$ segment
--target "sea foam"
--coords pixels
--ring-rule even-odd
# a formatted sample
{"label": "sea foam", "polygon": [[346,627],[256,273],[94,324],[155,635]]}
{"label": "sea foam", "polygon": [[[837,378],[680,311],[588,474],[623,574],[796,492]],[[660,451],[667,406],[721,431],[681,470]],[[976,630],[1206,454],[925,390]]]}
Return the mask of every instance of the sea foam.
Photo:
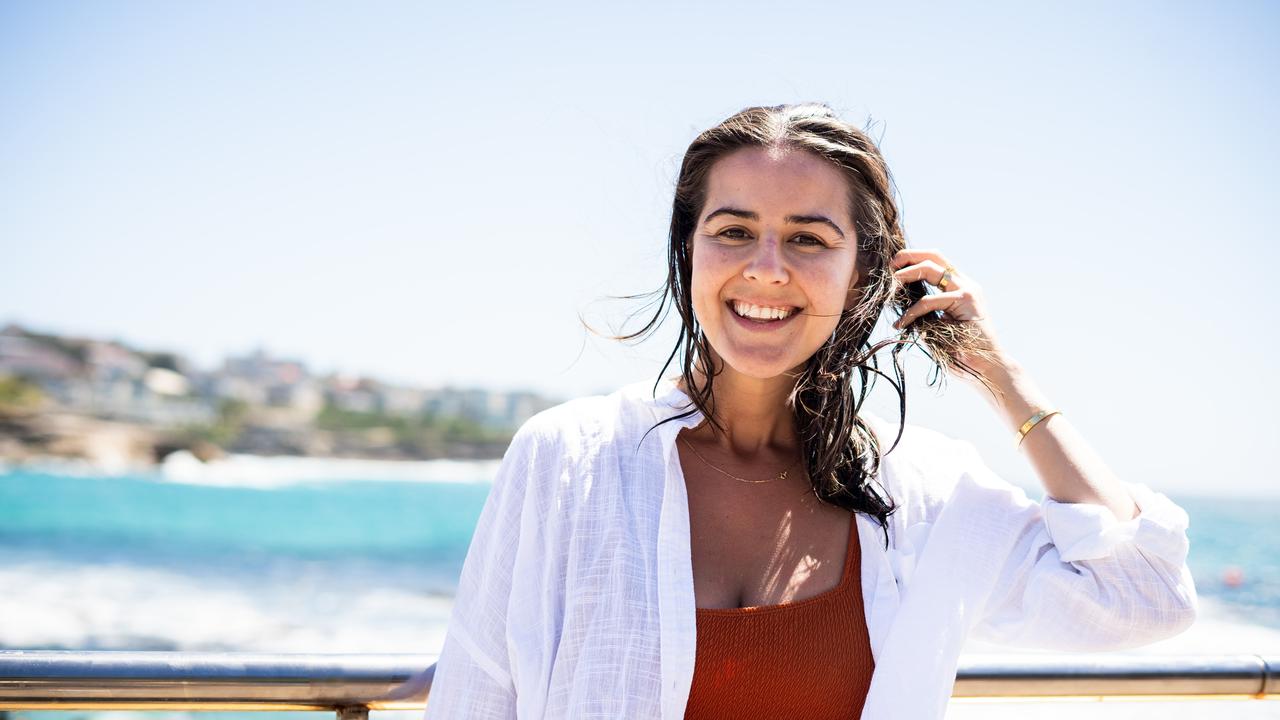
{"label": "sea foam", "polygon": [[371,583],[365,577],[348,582],[324,572],[303,572],[272,582],[261,577],[221,577],[120,563],[74,564],[51,560],[12,561],[10,556],[0,567],[0,619],[0,649],[73,649],[361,653],[384,652],[435,653],[442,644],[452,599],[408,587]]}
{"label": "sea foam", "polygon": [[474,483],[495,476],[501,460],[453,460],[407,461],[248,455],[236,454],[208,462],[202,462],[187,451],[178,451],[166,457],[160,468],[161,478],[170,482],[213,486],[269,489],[305,483],[373,481]]}

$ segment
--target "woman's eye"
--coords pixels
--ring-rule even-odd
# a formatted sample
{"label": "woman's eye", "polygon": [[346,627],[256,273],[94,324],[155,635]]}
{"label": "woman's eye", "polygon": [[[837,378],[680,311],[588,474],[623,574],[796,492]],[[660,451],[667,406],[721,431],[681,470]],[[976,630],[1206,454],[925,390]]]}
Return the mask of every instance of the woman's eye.
{"label": "woman's eye", "polygon": [[[807,234],[794,236],[793,240],[798,241],[800,244],[812,247],[824,247],[825,243],[819,238],[815,236]],[[751,236],[740,228],[729,228],[718,233],[718,236],[736,240],[745,239],[749,239]]]}

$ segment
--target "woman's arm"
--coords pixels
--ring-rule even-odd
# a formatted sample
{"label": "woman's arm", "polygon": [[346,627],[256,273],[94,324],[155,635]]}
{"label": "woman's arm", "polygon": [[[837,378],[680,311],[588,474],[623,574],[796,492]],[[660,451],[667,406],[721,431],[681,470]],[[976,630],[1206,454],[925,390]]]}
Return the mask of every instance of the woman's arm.
{"label": "woman's arm", "polygon": [[[923,281],[940,288],[942,292],[925,296],[906,310],[894,326],[903,329],[926,313],[936,311],[953,321],[970,323],[979,331],[982,345],[991,357],[963,357],[965,364],[982,372],[1000,395],[995,397],[973,377],[962,373],[960,378],[982,388],[981,392],[998,410],[1012,434],[1037,412],[1055,409],[1019,363],[1009,356],[998,339],[980,286],[973,278],[961,273],[937,250],[904,250],[898,252],[891,262],[896,280],[903,282]],[[1130,493],[1061,413],[1041,420],[1025,436],[1020,446],[1027,454],[1049,496],[1059,502],[1096,504],[1106,507],[1120,520],[1130,520],[1138,514],[1138,508]]]}
{"label": "woman's arm", "polygon": [[[1001,527],[1012,540],[973,633],[975,637],[1006,645],[1075,651],[1100,651],[1135,647],[1176,635],[1194,622],[1198,605],[1194,583],[1187,565],[1187,514],[1163,495],[1135,483],[1123,489],[1135,499],[1142,512],[1134,519],[1118,521],[1108,509],[1092,503],[1063,504],[1047,498],[1042,504],[1031,501],[1019,490],[1009,488],[1006,499],[989,505],[991,525]],[[980,485],[993,489],[1001,482],[972,451],[967,474]]]}
{"label": "woman's arm", "polygon": [[[979,636],[1005,644],[1065,649],[1105,649],[1139,645],[1178,633],[1195,620],[1198,602],[1187,564],[1187,514],[1165,497],[1143,486],[1120,481],[1062,415],[1054,415],[1035,424],[1021,442],[1049,496],[1039,505],[992,473],[970,443],[958,442],[961,479],[941,515],[950,514],[957,545],[982,547],[983,556],[973,566],[999,559],[999,570],[974,631]],[[944,291],[918,299],[894,325],[903,329],[925,313],[937,310],[950,320],[972,324],[978,334],[975,352],[962,351],[958,360],[985,376],[992,390],[965,373],[959,377],[977,385],[1002,416],[1012,435],[1037,412],[1056,409],[998,341],[978,283],[955,269],[937,250],[902,250],[892,260],[896,278],[904,282],[925,281]]]}
{"label": "woman's arm", "polygon": [[[1119,520],[1130,520],[1138,514],[1138,508],[1128,490],[1079,433],[1064,414],[1057,414],[1040,421],[1025,436],[1019,448],[1027,455],[1048,495],[1058,502],[1095,504],[1107,507]],[[1039,411],[1055,409],[1020,364],[1003,354],[1001,364],[982,367],[1003,398],[983,393],[1003,418],[1012,435],[1032,416]]]}
{"label": "woman's arm", "polygon": [[479,518],[462,569],[444,642],[437,660],[423,720],[450,718],[483,718],[487,720],[506,720],[517,716],[517,698],[508,619],[511,603],[528,601],[513,597],[517,553],[526,503],[539,469],[546,461],[540,450],[539,433],[531,420],[518,429],[503,458]]}

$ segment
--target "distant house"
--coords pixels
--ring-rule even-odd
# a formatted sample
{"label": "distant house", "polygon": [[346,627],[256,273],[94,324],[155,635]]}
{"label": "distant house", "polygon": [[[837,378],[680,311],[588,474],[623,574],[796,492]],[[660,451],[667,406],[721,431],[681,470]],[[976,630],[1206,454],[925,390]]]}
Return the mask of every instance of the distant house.
{"label": "distant house", "polygon": [[94,381],[108,383],[120,380],[139,380],[143,378],[150,365],[136,353],[115,343],[96,341],[91,341],[85,345],[86,361],[90,375]]}
{"label": "distant house", "polygon": [[0,372],[26,378],[35,382],[48,381],[64,381],[83,375],[85,365],[75,358],[56,348],[29,337],[18,326],[10,325],[0,331]]}
{"label": "distant house", "polygon": [[[34,382],[62,409],[93,416],[150,425],[165,426],[210,422],[215,414],[211,404],[191,395],[191,384],[185,376],[175,370],[152,367],[143,355],[116,342],[54,336],[31,333],[16,325],[9,325],[0,331],[0,373],[16,375]],[[166,355],[175,366],[183,364],[177,356]]]}
{"label": "distant house", "polygon": [[409,416],[414,417],[422,415],[427,405],[427,392],[419,388],[402,387],[385,385],[377,389],[378,407],[382,412],[390,415]]}
{"label": "distant house", "polygon": [[554,406],[554,402],[530,392],[495,392],[482,389],[458,389],[447,387],[427,391],[426,411],[440,416],[463,417],[485,426],[499,428],[515,428],[541,410]]}
{"label": "distant house", "polygon": [[380,411],[381,399],[376,382],[352,376],[338,374],[329,376],[324,383],[324,393],[327,402],[336,408],[349,412],[366,413],[374,413]]}
{"label": "distant house", "polygon": [[240,400],[252,406],[272,408],[272,416],[279,421],[308,422],[323,408],[323,392],[301,361],[269,357],[264,350],[260,349],[247,356],[226,358],[220,372],[214,374],[210,387],[211,392],[218,397]]}
{"label": "distant house", "polygon": [[[445,418],[465,418],[488,428],[512,429],[554,402],[528,392],[493,392],[485,389],[448,387],[429,389],[387,384],[372,378],[336,374],[321,378],[312,377],[302,361],[271,357],[261,348],[247,355],[227,357],[220,368],[210,371],[196,370],[176,353],[137,351],[119,342],[32,333],[12,323],[0,330],[0,375],[19,376],[34,383],[61,409],[104,418],[155,426],[209,425],[218,422],[221,401],[238,400],[249,407],[249,426],[262,432],[258,439],[263,447],[293,447],[327,404],[349,412],[374,413],[412,418],[427,414]],[[373,442],[365,437],[363,448]]]}
{"label": "distant house", "polygon": [[277,384],[267,387],[266,405],[276,411],[277,416],[294,423],[301,424],[310,423],[323,408],[325,403],[324,393],[318,382],[310,378],[305,378],[294,382]]}

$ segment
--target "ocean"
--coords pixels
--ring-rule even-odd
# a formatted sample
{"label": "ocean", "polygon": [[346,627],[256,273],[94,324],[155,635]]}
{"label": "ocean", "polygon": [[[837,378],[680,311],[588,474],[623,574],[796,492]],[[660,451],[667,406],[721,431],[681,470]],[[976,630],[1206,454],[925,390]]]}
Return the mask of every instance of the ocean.
{"label": "ocean", "polygon": [[[383,463],[237,458],[218,469],[171,466],[168,471],[105,476],[75,466],[0,469],[0,649],[111,649],[294,652],[437,652],[442,641],[456,581],[496,463]],[[1280,628],[1280,500],[1231,499],[1173,496],[1190,514],[1191,564],[1200,594],[1240,621]]]}

